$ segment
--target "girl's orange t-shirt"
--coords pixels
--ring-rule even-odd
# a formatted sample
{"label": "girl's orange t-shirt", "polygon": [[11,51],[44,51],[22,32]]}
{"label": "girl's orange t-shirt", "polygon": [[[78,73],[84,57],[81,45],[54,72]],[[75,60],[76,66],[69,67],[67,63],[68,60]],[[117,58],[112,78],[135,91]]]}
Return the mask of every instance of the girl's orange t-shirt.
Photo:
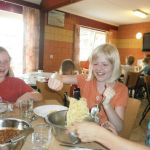
{"label": "girl's orange t-shirt", "polygon": [[[87,100],[87,104],[90,110],[93,106],[94,106],[102,101],[103,97],[97,90],[96,82],[95,78],[94,80],[87,81],[84,75],[78,75],[77,78],[77,84],[80,89],[81,95],[81,97],[83,97]],[[113,108],[116,108],[114,107],[119,106],[126,107],[128,99],[128,89],[124,84],[117,81],[114,87],[114,88],[116,95],[112,98],[111,102],[110,102]],[[100,122],[101,123],[102,123],[108,120],[107,115],[103,107],[102,106],[99,114]]]}

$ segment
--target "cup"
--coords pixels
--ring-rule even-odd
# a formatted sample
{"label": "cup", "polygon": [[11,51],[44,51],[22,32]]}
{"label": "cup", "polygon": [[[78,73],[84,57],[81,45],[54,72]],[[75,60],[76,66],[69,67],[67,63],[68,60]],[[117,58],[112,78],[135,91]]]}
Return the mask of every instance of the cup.
{"label": "cup", "polygon": [[6,111],[7,113],[8,107],[7,103],[1,102],[0,103],[0,118],[6,117],[5,116]]}
{"label": "cup", "polygon": [[7,117],[6,112],[10,112],[13,111],[13,104],[7,101],[2,100],[1,96],[0,98],[0,118],[6,117],[6,115]]}
{"label": "cup", "polygon": [[47,124],[38,124],[40,125],[36,125],[34,128],[34,132],[32,134],[32,143],[33,145],[32,150],[48,150],[49,148],[49,147],[51,140],[52,136],[51,131],[51,127]]}
{"label": "cup", "polygon": [[43,70],[38,70],[38,73],[43,73]]}
{"label": "cup", "polygon": [[26,100],[22,100],[19,104],[19,109],[20,113],[19,113],[21,118],[26,120],[30,120],[33,114],[33,100],[32,99],[28,99]]}

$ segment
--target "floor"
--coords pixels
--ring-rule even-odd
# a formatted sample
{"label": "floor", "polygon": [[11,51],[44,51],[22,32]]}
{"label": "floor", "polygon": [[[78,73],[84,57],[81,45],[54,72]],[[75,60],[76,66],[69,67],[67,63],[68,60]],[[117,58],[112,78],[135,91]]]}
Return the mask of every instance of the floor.
{"label": "floor", "polygon": [[150,118],[150,112],[147,114],[140,127],[139,123],[141,116],[141,115],[147,103],[147,100],[146,99],[142,99],[141,102],[142,102],[141,104],[141,108],[140,106],[139,112],[137,117],[136,122],[134,126],[133,130],[130,137],[130,140],[143,144],[145,144],[145,140],[147,128],[148,121]]}

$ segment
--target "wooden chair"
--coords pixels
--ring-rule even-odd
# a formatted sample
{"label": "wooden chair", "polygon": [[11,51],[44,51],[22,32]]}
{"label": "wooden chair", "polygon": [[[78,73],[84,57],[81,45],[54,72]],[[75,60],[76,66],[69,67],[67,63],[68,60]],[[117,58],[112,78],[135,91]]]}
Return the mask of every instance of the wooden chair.
{"label": "wooden chair", "polygon": [[137,99],[133,98],[129,98],[125,113],[124,122],[124,126],[122,132],[121,131],[120,136],[124,137],[125,138],[129,138],[130,135],[135,123],[136,119],[141,103],[141,101]]}
{"label": "wooden chair", "polygon": [[65,103],[63,101],[64,96],[64,92],[68,92],[69,94],[70,89],[70,85],[66,85],[68,84],[64,85],[64,86],[62,90],[57,92],[57,91],[52,90],[48,87],[48,83],[37,81],[36,80],[36,85],[39,92],[41,92],[42,95],[44,100],[49,100],[53,99],[54,100],[58,100],[61,104]]}
{"label": "wooden chair", "polygon": [[148,103],[145,108],[142,114],[142,116],[139,123],[140,126],[142,122],[146,116],[150,109],[150,75],[148,76],[144,76],[144,80],[145,84],[146,92]]}
{"label": "wooden chair", "polygon": [[129,95],[130,97],[134,97],[132,92],[133,92],[134,89],[134,92],[139,78],[140,74],[139,72],[128,72],[127,76],[127,80],[126,85],[128,87],[129,91]]}

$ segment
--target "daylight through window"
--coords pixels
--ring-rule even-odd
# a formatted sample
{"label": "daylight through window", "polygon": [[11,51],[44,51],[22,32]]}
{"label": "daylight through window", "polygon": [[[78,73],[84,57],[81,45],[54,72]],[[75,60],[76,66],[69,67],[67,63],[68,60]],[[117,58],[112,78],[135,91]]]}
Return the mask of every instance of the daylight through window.
{"label": "daylight through window", "polygon": [[106,32],[104,32],[96,30],[83,27],[80,27],[80,61],[84,61],[88,60],[89,54],[90,56],[91,51],[99,45],[106,43],[106,40],[107,36]]}
{"label": "daylight through window", "polygon": [[21,14],[11,13],[13,12],[1,11],[0,9],[0,46],[1,46],[8,50],[9,53],[11,57],[11,66],[13,71],[15,75],[15,76],[19,76],[23,71],[23,17]]}

